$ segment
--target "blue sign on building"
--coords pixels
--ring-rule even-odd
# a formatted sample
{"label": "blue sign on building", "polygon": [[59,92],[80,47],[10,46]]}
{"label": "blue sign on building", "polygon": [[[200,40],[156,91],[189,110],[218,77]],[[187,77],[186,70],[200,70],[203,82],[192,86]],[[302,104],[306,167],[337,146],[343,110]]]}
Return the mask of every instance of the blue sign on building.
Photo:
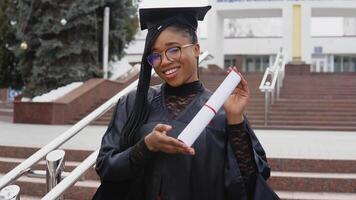
{"label": "blue sign on building", "polygon": [[11,102],[14,101],[15,97],[21,94],[21,91],[17,90],[16,90],[9,88],[8,91],[7,96],[7,100]]}
{"label": "blue sign on building", "polygon": [[323,48],[320,46],[315,46],[314,49],[314,53],[317,54],[322,54],[323,52]]}

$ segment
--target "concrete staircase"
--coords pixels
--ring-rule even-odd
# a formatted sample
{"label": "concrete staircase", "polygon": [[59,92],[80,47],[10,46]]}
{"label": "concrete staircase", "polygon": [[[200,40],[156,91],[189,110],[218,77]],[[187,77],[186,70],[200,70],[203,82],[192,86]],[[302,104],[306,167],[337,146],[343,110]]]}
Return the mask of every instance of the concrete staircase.
{"label": "concrete staircase", "polygon": [[[356,130],[356,74],[352,73],[339,74],[333,73],[328,74],[314,73],[307,75],[286,75],[281,92],[280,99],[273,104],[269,113],[269,117],[268,128],[286,129],[327,130],[347,130],[352,131]],[[252,116],[250,113],[250,119],[257,125],[263,120],[263,116],[255,113]]]}
{"label": "concrete staircase", "polygon": [[315,200],[320,200],[324,199],[331,200],[349,200],[356,199],[356,167],[355,169],[356,160],[317,160],[295,159],[270,159],[269,162],[272,168],[271,177],[268,182],[277,193],[281,199],[292,200],[292,199]]}
{"label": "concrete staircase", "polygon": [[12,122],[14,110],[13,105],[13,103],[9,102],[0,102],[0,120],[5,121],[7,121]]}
{"label": "concrete staircase", "polygon": [[[336,200],[347,199],[356,199],[356,160],[319,160],[297,159],[288,159],[270,158],[269,162],[272,169],[272,175],[268,182],[270,186],[274,189],[281,198],[287,200],[293,200],[297,199],[302,200],[312,200],[332,199]],[[84,175],[80,181],[69,189],[65,194],[65,199],[71,199],[82,200],[91,199],[100,183],[97,175],[93,167]],[[35,152],[38,148],[0,146],[0,177],[12,169],[25,159]],[[45,179],[31,178],[23,176],[14,184],[18,184],[21,188],[21,200],[36,200],[45,195]],[[66,164],[65,171],[70,172],[87,156],[91,153],[91,151],[75,150],[66,150]],[[43,160],[33,168],[36,169],[45,169],[46,166]]]}

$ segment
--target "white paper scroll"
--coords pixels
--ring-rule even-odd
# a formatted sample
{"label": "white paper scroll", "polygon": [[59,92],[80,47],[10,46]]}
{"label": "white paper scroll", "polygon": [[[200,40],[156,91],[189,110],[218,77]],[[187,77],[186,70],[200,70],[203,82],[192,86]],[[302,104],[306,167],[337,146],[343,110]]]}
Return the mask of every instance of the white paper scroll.
{"label": "white paper scroll", "polygon": [[225,79],[212,95],[206,103],[200,110],[192,120],[185,128],[182,132],[177,138],[186,144],[186,145],[191,146],[199,136],[203,130],[213,118],[216,113],[221,107],[236,87],[240,83],[241,78],[235,71],[231,71]]}

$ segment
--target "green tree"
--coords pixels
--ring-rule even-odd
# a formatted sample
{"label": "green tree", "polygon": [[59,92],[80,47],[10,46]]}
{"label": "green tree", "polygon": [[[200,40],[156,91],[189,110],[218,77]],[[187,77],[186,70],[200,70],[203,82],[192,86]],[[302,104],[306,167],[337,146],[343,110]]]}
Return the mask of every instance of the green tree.
{"label": "green tree", "polygon": [[111,10],[110,22],[110,58],[121,58],[124,53],[124,49],[133,38],[137,28],[137,23],[136,9],[132,4],[131,0],[68,0],[66,1],[54,0],[15,0],[8,10],[9,14],[16,16],[17,23],[16,28],[16,35],[19,42],[15,45],[14,52],[19,61],[17,67],[21,73],[24,83],[24,96],[31,97],[39,95],[59,87],[75,81],[84,81],[94,77],[102,77],[101,55],[103,12],[104,6],[109,6]]}
{"label": "green tree", "polygon": [[14,24],[16,22],[10,19],[6,14],[6,10],[9,4],[9,0],[2,0],[0,3],[0,88],[6,88],[10,87],[16,89],[20,89],[23,85],[22,79],[20,74],[16,67],[16,61],[14,53],[9,49],[16,41],[15,30],[10,23]]}

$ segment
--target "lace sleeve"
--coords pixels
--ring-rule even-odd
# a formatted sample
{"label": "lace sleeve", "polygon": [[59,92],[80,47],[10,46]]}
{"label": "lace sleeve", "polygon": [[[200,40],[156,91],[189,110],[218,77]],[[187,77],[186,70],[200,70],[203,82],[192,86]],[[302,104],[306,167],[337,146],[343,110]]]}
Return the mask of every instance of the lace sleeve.
{"label": "lace sleeve", "polygon": [[254,155],[252,147],[251,140],[248,133],[245,128],[245,123],[234,125],[228,125],[228,129],[229,139],[232,149],[236,157],[242,177],[244,181],[246,189],[249,199],[252,198],[254,191],[256,179],[257,167],[255,162]]}
{"label": "lace sleeve", "polygon": [[130,162],[131,165],[134,171],[140,170],[146,162],[152,158],[155,153],[149,150],[146,145],[144,141],[144,139],[143,139],[140,141],[132,147],[132,149],[129,154]]}

